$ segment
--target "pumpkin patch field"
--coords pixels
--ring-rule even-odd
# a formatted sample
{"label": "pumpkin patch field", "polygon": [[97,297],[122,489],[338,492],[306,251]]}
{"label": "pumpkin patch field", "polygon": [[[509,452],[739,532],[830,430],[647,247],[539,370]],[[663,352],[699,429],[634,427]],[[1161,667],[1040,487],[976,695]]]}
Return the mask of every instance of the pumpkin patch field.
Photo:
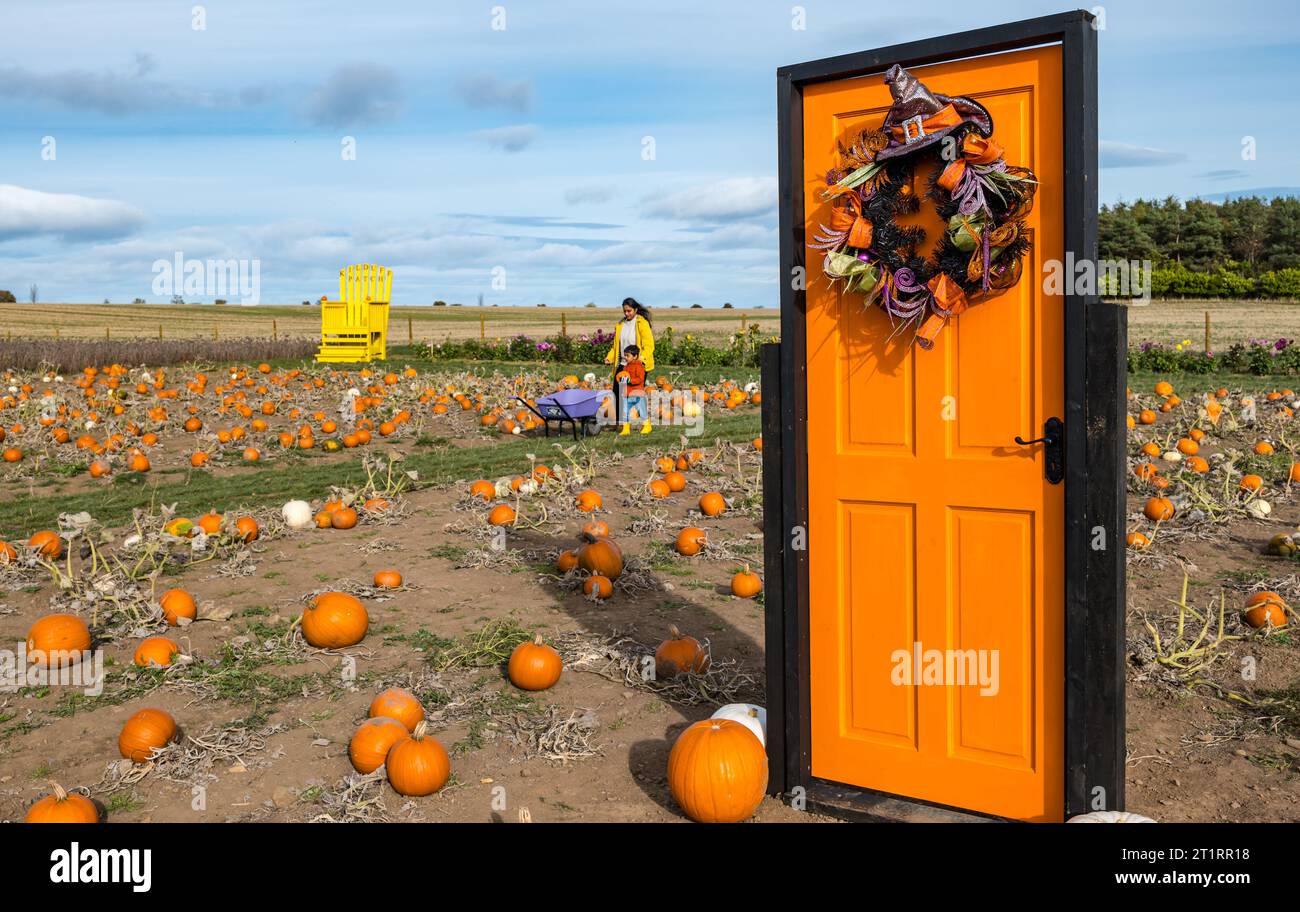
{"label": "pumpkin patch field", "polygon": [[1127,602],[1127,805],[1160,821],[1300,821],[1300,646],[1295,633],[1300,603],[1300,436],[1295,421],[1300,399],[1284,378],[1253,380],[1249,388],[1216,379],[1188,378],[1184,389],[1161,377],[1132,376],[1128,393]]}
{"label": "pumpkin patch field", "polygon": [[[668,420],[698,403],[703,433],[664,423],[647,435],[547,436],[519,400],[597,382],[534,364],[510,373],[405,368],[333,370],[297,363],[183,367],[99,367],[73,375],[9,372],[0,403],[0,638],[34,664],[0,695],[0,819],[138,822],[631,821],[830,821],[766,797],[760,392],[752,374],[664,373],[661,385]],[[1127,556],[1128,560],[1128,808],[1159,820],[1300,820],[1300,651],[1292,632],[1300,621],[1300,396],[1287,388],[1201,389],[1142,376],[1129,391]]]}
{"label": "pumpkin patch field", "polygon": [[[108,366],[74,375],[10,372],[0,399],[1,447],[14,455],[0,466],[0,639],[36,658],[45,675],[86,674],[52,682],[31,674],[0,695],[0,818],[231,822],[819,820],[764,797],[763,630],[759,393],[753,377],[662,375],[666,415],[698,402],[703,434],[665,423],[643,436],[545,434],[518,400],[593,382],[525,366],[512,375],[392,368],[348,371],[253,364],[199,369]],[[698,749],[672,752],[688,728]],[[720,764],[734,771],[727,781],[706,772]]]}

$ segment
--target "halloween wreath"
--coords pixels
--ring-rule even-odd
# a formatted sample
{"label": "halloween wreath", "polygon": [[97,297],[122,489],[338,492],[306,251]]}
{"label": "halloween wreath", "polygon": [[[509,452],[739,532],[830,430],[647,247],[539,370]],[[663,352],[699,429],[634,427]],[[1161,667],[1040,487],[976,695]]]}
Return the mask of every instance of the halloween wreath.
{"label": "halloween wreath", "polygon": [[[879,304],[899,330],[914,328],[916,343],[928,351],[948,319],[1018,283],[1024,255],[1032,243],[1023,219],[1031,210],[1037,182],[1031,170],[1006,164],[1001,147],[991,139],[994,124],[988,111],[972,99],[933,93],[898,64],[885,74],[894,100],[881,128],[865,130],[840,150],[840,167],[829,172],[823,198],[834,202],[829,226],[822,223],[810,247],[825,251],[824,274],[847,290],[864,292],[866,305]],[[918,211],[921,203],[913,189],[913,174],[925,149],[941,153],[928,182],[928,195],[947,227],[930,257],[918,252],[926,234],[923,228],[901,225],[898,216]]]}

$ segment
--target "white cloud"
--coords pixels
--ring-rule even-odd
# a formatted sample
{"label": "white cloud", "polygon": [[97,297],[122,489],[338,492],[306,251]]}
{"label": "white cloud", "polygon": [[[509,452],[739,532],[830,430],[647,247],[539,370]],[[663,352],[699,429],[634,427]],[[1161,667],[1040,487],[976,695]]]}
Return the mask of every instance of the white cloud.
{"label": "white cloud", "polygon": [[1101,168],[1153,167],[1180,162],[1186,159],[1185,153],[1140,146],[1119,142],[1103,140],[1098,142],[1099,154],[1099,163]]}
{"label": "white cloud", "polygon": [[400,115],[403,108],[399,81],[395,71],[388,67],[375,64],[361,63],[336,67],[327,81],[313,92],[307,103],[307,116],[309,121],[318,126],[333,128],[364,126],[392,121]]}
{"label": "white cloud", "polygon": [[565,201],[571,205],[586,204],[598,204],[608,202],[616,196],[617,188],[615,184],[590,184],[571,188],[565,191]]}
{"label": "white cloud", "polygon": [[72,194],[47,193],[10,184],[0,184],[0,240],[41,235],[54,235],[66,240],[93,240],[124,236],[137,230],[144,221],[144,213],[120,201],[93,198]]}
{"label": "white cloud", "polygon": [[726,179],[706,185],[692,187],[645,199],[643,214],[649,218],[702,222],[715,222],[733,219],[754,218],[769,215],[776,210],[778,184],[775,177],[743,177]]}
{"label": "white cloud", "polygon": [[486,143],[494,148],[510,153],[516,153],[528,147],[533,141],[539,131],[536,125],[526,124],[487,129],[472,134],[473,138]]}
{"label": "white cloud", "polygon": [[529,80],[503,80],[490,73],[485,73],[462,78],[457,84],[456,89],[457,93],[466,104],[473,108],[502,107],[522,112],[530,111],[533,101],[533,90]]}

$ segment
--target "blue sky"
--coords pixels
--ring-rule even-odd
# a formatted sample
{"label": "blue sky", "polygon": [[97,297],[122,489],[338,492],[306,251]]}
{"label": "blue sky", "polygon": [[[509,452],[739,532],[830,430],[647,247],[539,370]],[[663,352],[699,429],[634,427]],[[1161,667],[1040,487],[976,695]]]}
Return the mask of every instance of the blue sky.
{"label": "blue sky", "polygon": [[[339,266],[369,260],[395,268],[395,303],[465,302],[612,306],[629,294],[655,306],[777,306],[775,70],[781,65],[1058,11],[1066,7],[1042,2],[802,2],[805,28],[795,29],[791,2],[516,2],[207,2],[197,30],[193,3],[164,0],[3,0],[0,16],[7,51],[0,61],[0,285],[23,298],[32,282],[46,301],[165,300],[151,291],[155,259],[258,258],[263,303],[293,303],[334,291]],[[1101,199],[1204,195],[1296,185],[1296,86],[1300,84],[1300,15],[1287,3],[1124,2],[1106,3],[1101,38]],[[345,136],[355,138],[355,160],[341,155]],[[1241,157],[1246,136],[1255,139],[1255,159]]]}

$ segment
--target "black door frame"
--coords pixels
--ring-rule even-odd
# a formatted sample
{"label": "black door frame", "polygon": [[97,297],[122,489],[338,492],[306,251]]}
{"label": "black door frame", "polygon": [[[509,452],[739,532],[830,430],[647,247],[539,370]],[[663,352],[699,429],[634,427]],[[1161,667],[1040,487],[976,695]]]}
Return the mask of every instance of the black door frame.
{"label": "black door frame", "polygon": [[[807,547],[816,545],[808,529],[805,338],[803,152],[803,89],[817,83],[884,72],[893,63],[911,67],[1048,45],[1061,45],[1063,66],[1064,246],[1076,263],[1097,257],[1097,37],[1092,13],[1075,11],[784,67],[777,70],[781,291],[781,343],[764,347],[762,375],[765,503],[766,645],[770,793],[873,818],[904,819],[934,817],[925,803],[818,780],[811,775]],[[1125,708],[1124,651],[1124,464],[1127,325],[1125,309],[1067,289],[1063,297],[1065,350],[1065,815],[1124,807]],[[800,529],[809,545],[794,547]]]}

